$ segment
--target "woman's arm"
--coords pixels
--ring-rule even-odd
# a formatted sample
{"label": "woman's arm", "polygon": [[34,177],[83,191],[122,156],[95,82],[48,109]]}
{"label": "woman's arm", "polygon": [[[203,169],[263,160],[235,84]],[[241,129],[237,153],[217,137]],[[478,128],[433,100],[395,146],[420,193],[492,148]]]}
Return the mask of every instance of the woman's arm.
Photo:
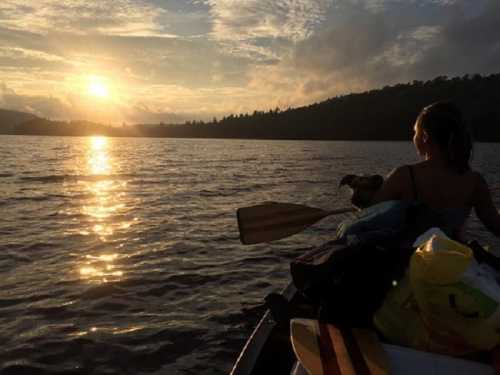
{"label": "woman's arm", "polygon": [[393,200],[398,200],[402,199],[402,193],[404,189],[405,183],[408,178],[408,174],[407,167],[398,167],[388,174],[382,186],[375,194],[372,200],[371,204],[374,204],[386,201]]}
{"label": "woman's arm", "polygon": [[487,183],[482,176],[478,173],[478,180],[474,194],[473,205],[477,216],[487,229],[497,236],[500,236],[500,216],[492,201],[491,194]]}

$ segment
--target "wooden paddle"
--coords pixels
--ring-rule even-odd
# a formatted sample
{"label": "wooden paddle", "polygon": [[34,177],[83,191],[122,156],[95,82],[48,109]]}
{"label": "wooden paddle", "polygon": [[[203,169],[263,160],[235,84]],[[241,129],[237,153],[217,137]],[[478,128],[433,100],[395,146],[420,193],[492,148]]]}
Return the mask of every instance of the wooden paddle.
{"label": "wooden paddle", "polygon": [[299,361],[310,375],[388,375],[389,371],[389,359],[374,331],[367,329],[340,327],[308,319],[291,319],[290,331],[292,347]]}
{"label": "wooden paddle", "polygon": [[243,244],[254,244],[273,241],[290,236],[299,232],[310,226],[323,218],[332,215],[357,211],[355,208],[343,208],[330,211],[298,204],[271,202],[253,206],[241,208],[237,209],[237,218],[240,235],[240,239]]}

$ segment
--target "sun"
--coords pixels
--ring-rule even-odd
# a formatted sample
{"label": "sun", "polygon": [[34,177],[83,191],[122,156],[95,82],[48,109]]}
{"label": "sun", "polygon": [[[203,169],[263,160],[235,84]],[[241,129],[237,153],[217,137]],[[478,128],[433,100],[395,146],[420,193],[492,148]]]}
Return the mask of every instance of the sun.
{"label": "sun", "polygon": [[109,96],[109,92],[107,88],[104,84],[96,82],[94,82],[89,84],[89,92],[93,95],[99,97],[105,98]]}
{"label": "sun", "polygon": [[109,96],[109,91],[108,87],[102,78],[96,77],[90,77],[89,79],[88,86],[88,90],[89,94],[95,97],[102,98],[108,98]]}

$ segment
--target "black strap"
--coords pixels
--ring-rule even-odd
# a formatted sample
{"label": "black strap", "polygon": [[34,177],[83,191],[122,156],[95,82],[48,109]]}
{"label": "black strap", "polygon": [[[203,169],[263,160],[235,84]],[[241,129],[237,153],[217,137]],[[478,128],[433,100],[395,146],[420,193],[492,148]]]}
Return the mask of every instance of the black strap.
{"label": "black strap", "polygon": [[482,247],[476,240],[473,241],[466,244],[473,250],[474,257],[478,263],[485,263],[497,271],[500,271],[500,257],[498,257],[493,254]]}
{"label": "black strap", "polygon": [[333,375],[340,375],[343,374],[338,361],[338,357],[336,353],[329,333],[328,328],[325,324],[319,322],[319,327],[320,333],[317,338],[319,348],[322,367],[324,374]]}
{"label": "black strap", "polygon": [[372,373],[363,355],[360,347],[353,333],[352,329],[343,327],[338,329],[340,330],[344,343],[348,353],[351,358],[351,362],[357,375],[369,375]]}
{"label": "black strap", "polygon": [[414,196],[414,200],[417,201],[419,201],[419,197],[415,178],[413,169],[411,165],[408,165],[409,172],[411,179]]}

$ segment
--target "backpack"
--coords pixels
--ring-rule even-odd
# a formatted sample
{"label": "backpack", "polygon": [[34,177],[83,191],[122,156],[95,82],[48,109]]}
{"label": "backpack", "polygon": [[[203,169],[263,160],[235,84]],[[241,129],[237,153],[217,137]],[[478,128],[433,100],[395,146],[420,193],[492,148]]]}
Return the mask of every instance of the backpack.
{"label": "backpack", "polygon": [[398,201],[389,201],[367,208],[357,219],[339,224],[337,238],[295,259],[291,264],[291,273],[294,284],[301,293],[312,302],[320,304],[322,319],[331,323],[359,326],[372,326],[372,316],[382,304],[386,294],[404,275],[414,250],[412,244],[416,237],[428,229],[439,224],[439,218],[422,204]]}

